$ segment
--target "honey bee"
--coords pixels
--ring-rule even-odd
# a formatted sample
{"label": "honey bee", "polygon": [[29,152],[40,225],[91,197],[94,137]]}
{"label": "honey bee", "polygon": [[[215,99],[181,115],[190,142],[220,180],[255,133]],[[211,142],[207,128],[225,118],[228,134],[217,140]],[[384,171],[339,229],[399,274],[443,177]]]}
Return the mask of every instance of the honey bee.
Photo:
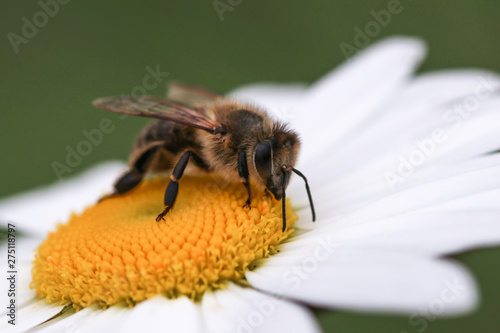
{"label": "honey bee", "polygon": [[175,82],[169,85],[168,99],[149,96],[134,97],[130,96],[108,97],[97,99],[92,103],[96,107],[119,113],[155,118],[156,120],[145,127],[135,141],[131,155],[129,169],[115,182],[113,192],[105,198],[126,193],[136,187],[147,173],[164,171],[173,168],[164,198],[165,209],[157,215],[156,221],[160,222],[174,206],[179,188],[179,183],[190,160],[195,168],[221,175],[229,181],[240,182],[245,186],[248,197],[243,207],[250,208],[252,197],[250,185],[251,180],[282,202],[283,220],[283,232],[286,228],[286,190],[293,172],[304,180],[312,213],[312,220],[315,221],[315,213],[311,193],[306,177],[295,168],[300,147],[299,136],[285,124],[271,119],[265,111],[258,108],[220,95],[206,89]]}

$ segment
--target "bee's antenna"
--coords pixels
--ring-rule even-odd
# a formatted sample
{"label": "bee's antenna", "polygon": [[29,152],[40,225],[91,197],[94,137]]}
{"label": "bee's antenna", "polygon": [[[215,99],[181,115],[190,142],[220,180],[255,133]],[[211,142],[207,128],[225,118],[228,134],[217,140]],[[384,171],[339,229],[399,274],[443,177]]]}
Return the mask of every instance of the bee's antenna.
{"label": "bee's antenna", "polygon": [[282,232],[284,232],[286,228],[286,195],[284,190],[283,188],[282,205],[282,209],[283,223]]}
{"label": "bee's antenna", "polygon": [[315,221],[316,217],[315,211],[311,194],[307,179],[301,172],[294,168],[292,168],[292,171],[302,178],[304,180],[309,201],[312,213],[312,218],[313,222]]}
{"label": "bee's antenna", "polygon": [[289,175],[285,172],[283,172],[282,192],[282,209],[283,223],[282,232],[284,232],[286,228],[286,197],[285,188],[288,182],[289,177],[286,177]]}

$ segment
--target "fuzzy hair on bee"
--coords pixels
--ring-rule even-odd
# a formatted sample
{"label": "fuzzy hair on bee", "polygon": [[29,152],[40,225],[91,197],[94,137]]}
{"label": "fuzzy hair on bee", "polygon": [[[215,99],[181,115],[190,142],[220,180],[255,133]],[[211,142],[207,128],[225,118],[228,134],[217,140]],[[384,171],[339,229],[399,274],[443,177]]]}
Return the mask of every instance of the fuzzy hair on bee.
{"label": "fuzzy hair on bee", "polygon": [[166,99],[150,96],[134,97],[130,96],[108,97],[97,99],[92,103],[97,107],[115,112],[153,118],[157,119],[146,126],[136,139],[129,160],[129,169],[115,182],[113,192],[102,199],[126,193],[136,187],[148,173],[166,171],[173,168],[164,198],[165,209],[155,218],[159,222],[164,220],[164,216],[173,208],[179,188],[179,183],[190,161],[192,170],[219,174],[229,181],[242,183],[246,189],[248,197],[243,207],[251,208],[252,195],[250,185],[250,180],[273,195],[276,200],[282,200],[283,214],[283,232],[286,228],[286,191],[292,172],[304,179],[314,222],[315,214],[311,193],[306,177],[295,168],[300,148],[299,135],[286,124],[272,119],[264,109],[217,94],[206,89],[173,81],[169,86],[169,93]]}

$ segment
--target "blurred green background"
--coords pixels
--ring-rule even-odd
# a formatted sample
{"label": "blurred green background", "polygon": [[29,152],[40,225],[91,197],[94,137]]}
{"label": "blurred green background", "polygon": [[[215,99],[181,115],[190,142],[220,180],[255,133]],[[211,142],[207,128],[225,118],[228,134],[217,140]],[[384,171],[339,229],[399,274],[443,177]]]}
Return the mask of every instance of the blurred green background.
{"label": "blurred green background", "polygon": [[[77,173],[98,162],[111,159],[126,159],[133,137],[148,120],[131,117],[121,120],[119,116],[93,108],[89,102],[97,97],[130,93],[134,87],[141,86],[148,67],[170,73],[167,78],[148,93],[163,96],[166,81],[173,79],[196,83],[223,92],[243,84],[259,81],[311,82],[345,60],[339,45],[344,41],[352,45],[356,26],[362,29],[373,18],[370,12],[386,9],[389,1],[268,1],[232,0],[233,6],[220,17],[211,1],[68,1],[31,37],[19,43],[17,54],[9,41],[9,32],[22,36],[23,16],[33,23],[33,16],[42,9],[37,1],[9,1],[2,2],[1,18],[2,40],[0,61],[1,85],[0,161],[2,176],[0,198],[58,180],[51,164],[55,161],[65,163],[67,145],[73,148],[85,137],[82,131],[96,129],[103,117],[110,118],[116,127],[112,133],[105,134],[102,142],[63,178]],[[401,0],[402,12],[391,17],[391,21],[373,40],[396,34],[421,36],[429,44],[430,53],[421,71],[454,67],[482,67],[500,71],[498,36],[500,32],[500,2]],[[482,291],[482,304],[475,313],[462,317],[429,321],[425,332],[497,332],[500,327],[500,286],[500,249],[488,249],[462,255],[457,258],[474,272]],[[416,332],[423,327],[410,325],[407,316],[372,315],[316,310],[317,317],[326,332]]]}

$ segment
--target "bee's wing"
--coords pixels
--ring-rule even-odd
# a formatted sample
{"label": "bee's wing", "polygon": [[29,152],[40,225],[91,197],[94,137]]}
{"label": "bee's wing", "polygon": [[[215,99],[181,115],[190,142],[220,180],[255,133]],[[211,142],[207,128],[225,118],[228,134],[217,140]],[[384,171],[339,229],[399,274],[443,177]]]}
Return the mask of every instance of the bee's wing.
{"label": "bee's wing", "polygon": [[184,104],[189,105],[200,105],[212,103],[219,99],[223,99],[223,96],[204,88],[180,82],[169,82],[167,99],[174,101]]}
{"label": "bee's wing", "polygon": [[223,131],[222,125],[213,120],[207,115],[203,109],[195,110],[182,105],[176,104],[164,99],[152,96],[143,96],[139,97],[127,96],[121,96],[119,97],[104,97],[93,101],[93,105],[100,108],[119,113],[155,118],[161,120],[170,121],[205,130],[213,134],[224,132]]}

